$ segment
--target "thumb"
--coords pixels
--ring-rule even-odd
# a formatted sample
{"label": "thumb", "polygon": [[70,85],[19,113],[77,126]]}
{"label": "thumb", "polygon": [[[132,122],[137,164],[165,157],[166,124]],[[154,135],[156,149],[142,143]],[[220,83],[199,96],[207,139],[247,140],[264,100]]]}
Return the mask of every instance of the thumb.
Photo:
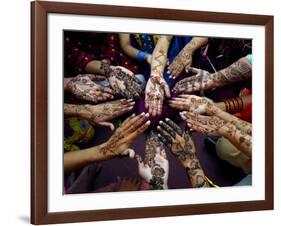
{"label": "thumb", "polygon": [[144,164],[140,155],[136,155],[135,157],[138,163],[138,167],[139,169],[145,166],[144,165]]}
{"label": "thumb", "polygon": [[127,149],[120,154],[123,155],[129,155],[129,158],[133,159],[135,156],[135,151],[132,149],[129,148]]}
{"label": "thumb", "polygon": [[185,72],[188,73],[190,69],[190,66],[188,64],[185,68]]}
{"label": "thumb", "polygon": [[164,89],[166,97],[169,97],[167,98],[171,97],[171,94],[169,86],[165,83],[164,84]]}
{"label": "thumb", "polygon": [[96,124],[100,126],[111,127],[109,128],[113,131],[115,128],[113,124],[109,122],[99,122]]}

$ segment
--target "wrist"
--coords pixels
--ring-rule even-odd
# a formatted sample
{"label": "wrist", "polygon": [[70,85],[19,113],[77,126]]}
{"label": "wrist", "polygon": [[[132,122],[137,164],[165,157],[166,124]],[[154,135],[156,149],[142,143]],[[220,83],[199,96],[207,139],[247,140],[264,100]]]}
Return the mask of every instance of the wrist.
{"label": "wrist", "polygon": [[219,105],[217,104],[219,103],[208,103],[208,104],[206,108],[206,113],[209,115],[218,115],[220,111],[222,111]]}
{"label": "wrist", "polygon": [[215,106],[221,110],[225,111],[226,110],[226,106],[224,102],[218,102],[214,103]]}
{"label": "wrist", "polygon": [[113,158],[114,156],[114,154],[113,153],[108,151],[109,150],[108,143],[109,142],[106,142],[102,144],[97,147],[98,151],[97,149],[97,153],[96,157],[100,160],[108,160]]}
{"label": "wrist", "polygon": [[196,46],[194,46],[190,43],[192,42],[188,43],[185,47],[185,51],[190,52],[188,53],[193,54],[196,50]]}

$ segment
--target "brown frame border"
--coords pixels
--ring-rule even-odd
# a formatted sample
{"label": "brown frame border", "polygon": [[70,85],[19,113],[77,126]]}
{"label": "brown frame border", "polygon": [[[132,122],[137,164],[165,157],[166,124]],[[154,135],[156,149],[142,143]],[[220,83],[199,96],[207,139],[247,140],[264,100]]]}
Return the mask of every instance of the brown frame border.
{"label": "brown frame border", "polygon": [[[106,220],[172,216],[243,211],[266,210],[273,209],[274,204],[273,171],[273,61],[273,26],[274,20],[273,16],[241,14],[208,12],[183,10],[131,7],[86,4],[36,1],[31,3],[31,224],[44,224]],[[47,89],[47,17],[48,13],[74,14],[123,17],[156,19],[173,20],[180,20],[204,22],[245,24],[254,25],[261,25],[265,27],[265,71],[266,75],[265,86],[266,99],[265,108],[266,151],[265,156],[265,200],[221,203],[187,205],[152,207],[116,209],[64,212],[60,212],[52,213],[48,212],[47,163],[48,148],[47,123],[48,96]]]}

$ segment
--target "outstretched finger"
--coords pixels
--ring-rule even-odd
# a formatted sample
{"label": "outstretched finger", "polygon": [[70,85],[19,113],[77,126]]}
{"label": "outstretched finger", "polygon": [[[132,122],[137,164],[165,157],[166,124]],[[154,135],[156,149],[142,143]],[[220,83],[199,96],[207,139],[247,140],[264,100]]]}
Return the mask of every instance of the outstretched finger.
{"label": "outstretched finger", "polygon": [[169,118],[165,118],[165,122],[175,131],[180,135],[182,134],[182,129],[175,123],[170,119]]}
{"label": "outstretched finger", "polygon": [[166,82],[163,84],[163,86],[166,97],[170,98],[171,96],[170,88],[169,87]]}
{"label": "outstretched finger", "polygon": [[134,159],[135,155],[135,151],[133,149],[130,148],[126,149],[123,153],[122,151],[121,155],[129,155],[129,158]]}
{"label": "outstretched finger", "polygon": [[161,99],[160,98],[157,102],[157,115],[161,115],[163,104],[162,102],[164,101]]}
{"label": "outstretched finger", "polygon": [[106,80],[106,77],[102,75],[89,74],[85,74],[93,81],[99,81]]}
{"label": "outstretched finger", "polygon": [[175,138],[176,136],[176,131],[166,123],[162,121],[160,121],[159,124],[160,124],[160,128],[164,130],[166,132],[172,137]]}
{"label": "outstretched finger", "polygon": [[185,109],[184,105],[179,103],[176,101],[170,100],[172,101],[168,101],[168,105],[173,108],[175,108],[179,110],[184,110]]}
{"label": "outstretched finger", "polygon": [[171,146],[171,142],[170,144],[167,139],[159,133],[157,134],[159,135],[157,135],[161,142],[165,145],[169,147]]}
{"label": "outstretched finger", "polygon": [[162,136],[171,144],[172,144],[172,137],[163,127],[158,125],[157,128],[158,133]]}
{"label": "outstretched finger", "polygon": [[143,125],[138,128],[132,133],[128,136],[127,136],[126,140],[132,142],[147,129],[151,123],[151,121],[149,120],[147,121],[143,124]]}
{"label": "outstretched finger", "polygon": [[201,72],[201,69],[200,69],[193,67],[187,66],[186,69],[187,70],[193,73],[197,74]]}
{"label": "outstretched finger", "polygon": [[144,163],[140,155],[136,155],[135,157],[137,161],[138,165],[138,168],[139,170],[144,167]]}
{"label": "outstretched finger", "polygon": [[95,124],[98,124],[96,125],[108,127],[113,131],[115,128],[113,124],[109,122],[99,122]]}

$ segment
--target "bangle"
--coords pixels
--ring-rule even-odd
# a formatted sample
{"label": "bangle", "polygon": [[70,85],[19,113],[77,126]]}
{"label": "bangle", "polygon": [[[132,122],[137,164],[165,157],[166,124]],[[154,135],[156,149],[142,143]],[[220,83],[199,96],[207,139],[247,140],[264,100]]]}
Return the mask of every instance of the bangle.
{"label": "bangle", "polygon": [[225,108],[226,112],[232,113],[235,113],[243,111],[244,107],[243,101],[241,97],[236,97],[238,98],[234,98],[227,100],[224,101],[224,102],[226,109]]}
{"label": "bangle", "polygon": [[145,57],[149,54],[146,52],[142,51],[138,51],[137,58],[139,63],[143,62],[145,59]]}

